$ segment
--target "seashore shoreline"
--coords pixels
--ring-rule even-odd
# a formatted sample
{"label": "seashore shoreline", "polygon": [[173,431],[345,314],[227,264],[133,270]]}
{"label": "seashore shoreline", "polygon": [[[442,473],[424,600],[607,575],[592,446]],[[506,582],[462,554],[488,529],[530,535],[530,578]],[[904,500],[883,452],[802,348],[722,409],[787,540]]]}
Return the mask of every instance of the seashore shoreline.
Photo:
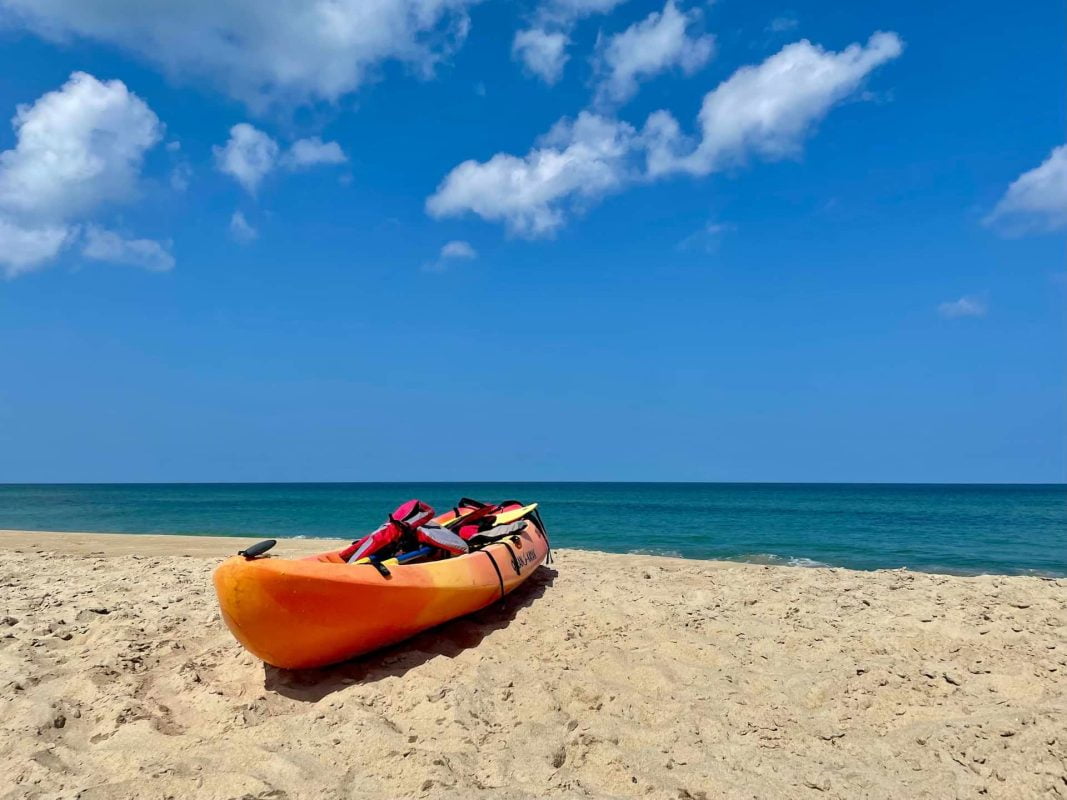
{"label": "seashore shoreline", "polygon": [[[276,538],[289,557],[301,557],[344,547],[351,543],[353,539],[309,536],[288,536],[145,533],[86,531],[53,531],[0,529],[0,548],[20,548],[28,545],[33,549],[70,554],[97,554],[103,557],[144,553],[206,557],[211,556],[225,557],[248,545],[266,538]],[[668,550],[637,549],[622,553],[614,551],[568,547],[564,549],[610,557],[658,558],[725,567],[765,566],[810,569],[840,569],[857,573],[908,571],[924,574],[966,578],[989,576],[1006,577],[1029,577],[1045,580],[1066,580],[1067,573],[1035,569],[1021,569],[1014,571],[987,571],[949,567],[923,568],[906,566],[860,569],[828,563],[804,557],[786,557],[768,553],[756,553],[746,556],[711,559],[688,556]]]}

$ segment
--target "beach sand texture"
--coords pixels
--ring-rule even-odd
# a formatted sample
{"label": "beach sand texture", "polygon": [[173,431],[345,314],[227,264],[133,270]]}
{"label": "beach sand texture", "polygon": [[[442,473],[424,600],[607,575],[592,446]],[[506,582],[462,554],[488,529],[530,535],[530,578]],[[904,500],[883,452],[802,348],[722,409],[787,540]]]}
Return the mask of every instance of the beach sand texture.
{"label": "beach sand texture", "polygon": [[[291,673],[265,666],[239,647],[219,619],[209,575],[218,561],[251,539],[0,533],[0,797],[161,798],[435,798],[640,797],[644,798],[1067,797],[1067,582],[1024,577],[955,577],[904,572],[775,567],[566,551],[505,602],[369,657],[325,670]],[[274,552],[289,556],[327,549],[324,541],[283,541]]]}

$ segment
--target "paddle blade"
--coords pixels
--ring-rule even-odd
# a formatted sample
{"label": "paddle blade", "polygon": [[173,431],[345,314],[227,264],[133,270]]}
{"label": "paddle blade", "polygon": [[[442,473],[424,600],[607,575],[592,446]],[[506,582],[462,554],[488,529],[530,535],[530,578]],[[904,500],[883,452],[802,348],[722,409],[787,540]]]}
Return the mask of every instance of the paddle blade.
{"label": "paddle blade", "polygon": [[522,519],[538,508],[537,502],[518,509],[502,513],[496,516],[494,522],[494,526],[504,525]]}

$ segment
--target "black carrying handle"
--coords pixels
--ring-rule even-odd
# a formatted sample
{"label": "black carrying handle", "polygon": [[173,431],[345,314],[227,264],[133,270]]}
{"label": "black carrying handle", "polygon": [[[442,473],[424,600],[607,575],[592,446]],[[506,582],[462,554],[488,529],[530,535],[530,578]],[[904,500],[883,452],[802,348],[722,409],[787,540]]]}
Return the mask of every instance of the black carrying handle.
{"label": "black carrying handle", "polygon": [[277,544],[277,540],[273,539],[268,539],[259,542],[243,550],[238,551],[237,555],[242,556],[249,560],[262,555],[271,549]]}

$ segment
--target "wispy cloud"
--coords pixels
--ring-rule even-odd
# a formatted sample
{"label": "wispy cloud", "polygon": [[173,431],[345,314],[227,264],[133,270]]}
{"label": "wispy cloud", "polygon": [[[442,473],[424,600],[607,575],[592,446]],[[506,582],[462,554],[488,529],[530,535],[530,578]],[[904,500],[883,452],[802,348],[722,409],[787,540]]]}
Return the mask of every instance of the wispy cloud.
{"label": "wispy cloud", "polygon": [[169,178],[169,182],[172,189],[177,192],[184,192],[188,189],[193,174],[190,166],[184,162],[180,162],[172,168]]}
{"label": "wispy cloud", "polygon": [[676,249],[683,251],[690,250],[700,250],[710,253],[717,250],[723,236],[738,229],[735,224],[729,223],[710,221],[693,233],[678,242]]}
{"label": "wispy cloud", "polygon": [[248,222],[245,216],[240,210],[236,210],[231,217],[229,228],[232,237],[238,242],[243,244],[247,244],[257,239],[259,234],[257,229]]}
{"label": "wispy cloud", "polygon": [[771,20],[766,29],[772,33],[782,33],[794,30],[799,24],[798,20],[793,15],[781,15]]}
{"label": "wispy cloud", "polygon": [[1067,144],[1053,149],[1048,158],[1040,165],[1023,174],[1012,183],[994,209],[985,219],[986,224],[995,226],[1008,233],[1023,233],[1033,231],[1049,231],[1067,227]]}
{"label": "wispy cloud", "polygon": [[447,243],[442,247],[440,255],[442,259],[473,259],[477,257],[477,252],[468,242],[460,240],[454,240]]}
{"label": "wispy cloud", "polygon": [[971,317],[982,317],[986,315],[988,310],[986,302],[980,298],[973,296],[963,296],[958,299],[940,303],[937,308],[939,315],[947,319],[955,319]]}
{"label": "wispy cloud", "polygon": [[169,178],[169,182],[172,189],[177,192],[184,192],[188,190],[193,173],[192,169],[188,161],[183,158],[181,142],[176,139],[166,142],[165,149],[171,161],[172,166]]}
{"label": "wispy cloud", "polygon": [[89,259],[138,267],[151,271],[161,272],[168,271],[174,267],[175,261],[167,246],[155,240],[126,238],[112,231],[91,224],[85,231],[81,255]]}
{"label": "wispy cloud", "polygon": [[442,272],[446,270],[451,262],[476,259],[479,254],[469,242],[461,240],[452,240],[443,245],[436,259],[423,265],[424,271],[437,272]]}

